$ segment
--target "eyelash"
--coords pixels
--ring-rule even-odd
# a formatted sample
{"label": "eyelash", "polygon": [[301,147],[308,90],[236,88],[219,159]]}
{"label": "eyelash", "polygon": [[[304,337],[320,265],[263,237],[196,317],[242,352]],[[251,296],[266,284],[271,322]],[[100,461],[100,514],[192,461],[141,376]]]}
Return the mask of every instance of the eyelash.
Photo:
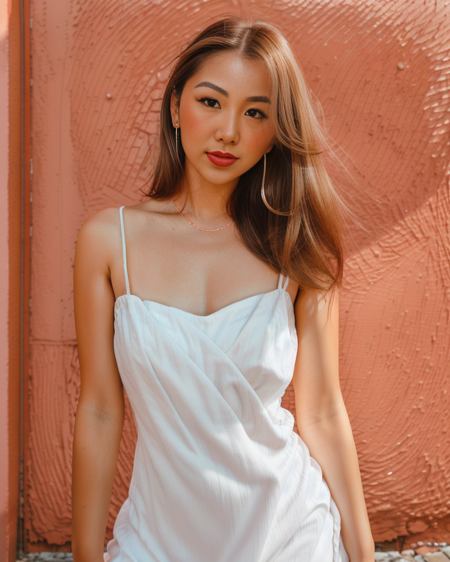
{"label": "eyelash", "polygon": [[[197,100],[198,102],[203,103],[206,107],[213,108],[215,107],[213,107],[204,103],[204,102],[208,101],[212,101],[216,103],[220,103],[215,99],[210,97],[204,97]],[[260,110],[255,108],[250,109],[246,111],[255,111],[259,113],[262,119],[263,118],[267,118],[266,114]],[[255,118],[257,117],[252,117]]]}

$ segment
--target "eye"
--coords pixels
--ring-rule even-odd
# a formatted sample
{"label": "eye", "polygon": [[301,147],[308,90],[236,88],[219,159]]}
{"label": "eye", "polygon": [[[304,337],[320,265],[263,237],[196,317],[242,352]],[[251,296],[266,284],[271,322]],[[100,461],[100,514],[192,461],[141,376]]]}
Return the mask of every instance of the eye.
{"label": "eye", "polygon": [[247,110],[246,114],[247,114],[251,117],[258,119],[267,118],[267,115],[265,114],[260,110],[253,108],[248,110]]}
{"label": "eye", "polygon": [[205,98],[198,99],[199,102],[202,103],[208,107],[212,108],[216,108],[218,105],[220,107],[219,103],[216,99],[212,98],[204,97]]}

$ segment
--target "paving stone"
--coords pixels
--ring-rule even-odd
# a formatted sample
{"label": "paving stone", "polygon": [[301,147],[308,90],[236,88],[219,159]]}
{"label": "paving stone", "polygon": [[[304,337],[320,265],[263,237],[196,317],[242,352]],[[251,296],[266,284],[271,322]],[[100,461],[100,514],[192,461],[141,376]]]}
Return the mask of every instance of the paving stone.
{"label": "paving stone", "polygon": [[440,548],[426,545],[416,547],[415,552],[418,554],[422,555],[423,557],[428,554],[433,553],[440,552]]}
{"label": "paving stone", "polygon": [[414,555],[415,555],[415,551],[413,550],[405,550],[401,552],[403,559],[404,560],[408,562],[415,562]]}
{"label": "paving stone", "polygon": [[448,562],[448,558],[444,553],[440,552],[435,552],[433,553],[428,553],[424,555],[425,560],[428,562]]}
{"label": "paving stone", "polygon": [[389,562],[390,558],[388,553],[386,552],[375,552],[374,559],[376,561],[384,561]]}
{"label": "paving stone", "polygon": [[450,559],[450,546],[446,546],[442,548],[442,552]]}
{"label": "paving stone", "polygon": [[71,552],[34,552],[30,554],[23,554],[19,559],[18,557],[17,562],[62,562],[60,561],[69,562],[73,562],[73,558]]}
{"label": "paving stone", "polygon": [[389,559],[393,561],[402,559],[402,555],[397,551],[388,551],[387,554],[388,554],[390,558]]}

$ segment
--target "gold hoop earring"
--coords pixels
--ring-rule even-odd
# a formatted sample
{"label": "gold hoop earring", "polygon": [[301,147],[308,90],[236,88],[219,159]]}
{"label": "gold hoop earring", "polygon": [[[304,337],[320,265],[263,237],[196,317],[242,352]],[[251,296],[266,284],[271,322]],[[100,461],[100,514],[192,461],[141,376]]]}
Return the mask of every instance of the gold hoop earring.
{"label": "gold hoop earring", "polygon": [[285,212],[279,211],[270,206],[268,202],[267,201],[265,193],[265,186],[266,164],[266,153],[264,153],[264,161],[263,174],[261,190],[261,196],[264,204],[269,210],[275,214],[282,216],[289,216],[293,213],[289,212]]}
{"label": "gold hoop earring", "polygon": [[293,215],[296,211],[290,211],[286,212],[275,210],[272,206],[271,207],[267,201],[265,194],[265,187],[266,163],[266,154],[264,154],[264,159],[263,176],[261,190],[261,195],[263,202],[267,209],[274,213],[275,214],[281,216],[289,216]]}

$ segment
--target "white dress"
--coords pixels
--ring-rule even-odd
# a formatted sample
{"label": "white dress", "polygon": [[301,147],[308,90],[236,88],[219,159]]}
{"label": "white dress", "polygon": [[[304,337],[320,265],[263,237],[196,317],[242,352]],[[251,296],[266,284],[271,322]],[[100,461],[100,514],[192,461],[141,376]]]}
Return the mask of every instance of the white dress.
{"label": "white dress", "polygon": [[118,368],[136,419],[138,436],[129,495],[120,510],[103,560],[108,562],[349,562],[340,536],[340,516],[318,464],[310,455],[307,446],[293,430],[294,416],[281,406],[281,399],[292,378],[297,349],[297,339],[292,301],[281,275],[277,289],[243,299],[206,316],[200,316],[130,294],[122,206],[120,212],[125,277],[127,293],[117,298],[114,311],[114,347]]}

